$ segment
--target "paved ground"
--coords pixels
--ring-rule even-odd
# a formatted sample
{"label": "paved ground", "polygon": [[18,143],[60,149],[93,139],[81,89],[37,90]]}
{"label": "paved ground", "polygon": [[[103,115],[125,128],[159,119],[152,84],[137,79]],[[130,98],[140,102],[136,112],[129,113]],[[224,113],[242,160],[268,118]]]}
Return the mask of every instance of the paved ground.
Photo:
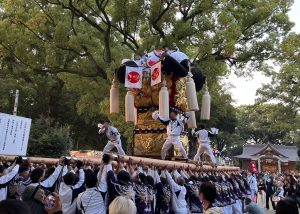
{"label": "paved ground", "polygon": [[[263,208],[266,214],[275,214],[275,212],[271,207],[270,210],[267,210],[263,207],[265,207],[265,200],[262,199],[258,193],[258,198],[257,202],[259,206]],[[269,203],[269,206],[272,207],[271,203]]]}
{"label": "paved ground", "polygon": [[265,210],[265,213],[268,214],[275,214],[275,211],[273,210]]}
{"label": "paved ground", "polygon": [[[272,209],[271,202],[269,203],[270,209],[271,210],[267,210],[263,207],[265,207],[265,200],[262,199],[261,195],[258,195],[257,202],[260,207],[262,207],[265,212],[265,214],[275,214],[275,210]],[[300,210],[299,208],[299,212],[300,214]]]}

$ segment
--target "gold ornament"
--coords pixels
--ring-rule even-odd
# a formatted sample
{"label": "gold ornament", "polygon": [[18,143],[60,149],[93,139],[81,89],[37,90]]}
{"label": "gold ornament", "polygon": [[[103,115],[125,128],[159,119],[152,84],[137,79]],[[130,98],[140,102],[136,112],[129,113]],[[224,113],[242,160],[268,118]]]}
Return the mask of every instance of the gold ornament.
{"label": "gold ornament", "polygon": [[183,77],[185,78],[180,78],[178,81],[177,79],[176,86],[175,101],[176,107],[180,108],[183,111],[187,111],[188,109],[187,105],[186,92],[186,85],[187,77]]}

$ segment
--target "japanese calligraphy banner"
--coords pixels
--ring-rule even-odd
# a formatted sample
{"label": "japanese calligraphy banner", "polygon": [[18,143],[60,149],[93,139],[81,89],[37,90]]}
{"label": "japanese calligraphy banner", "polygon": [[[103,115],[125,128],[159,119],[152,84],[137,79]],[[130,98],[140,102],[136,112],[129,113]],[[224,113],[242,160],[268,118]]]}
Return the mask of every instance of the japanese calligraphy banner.
{"label": "japanese calligraphy banner", "polygon": [[28,143],[31,124],[31,119],[12,115],[1,113],[0,114],[0,155],[22,155],[22,156],[26,155]]}

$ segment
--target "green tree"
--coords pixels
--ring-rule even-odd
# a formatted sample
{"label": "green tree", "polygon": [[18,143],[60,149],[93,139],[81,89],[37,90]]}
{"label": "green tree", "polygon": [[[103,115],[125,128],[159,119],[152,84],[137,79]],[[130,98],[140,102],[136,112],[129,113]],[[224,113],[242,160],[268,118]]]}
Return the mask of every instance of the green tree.
{"label": "green tree", "polygon": [[69,152],[72,147],[72,142],[70,137],[69,128],[66,126],[60,126],[56,124],[51,124],[53,123],[52,119],[46,118],[39,118],[41,119],[36,119],[32,125],[29,146],[28,151],[28,155],[31,156],[48,157],[52,157],[56,158],[62,156],[69,155]]}
{"label": "green tree", "polygon": [[257,91],[258,96],[257,103],[261,103],[274,102],[279,103],[279,107],[283,105],[286,110],[285,112],[282,112],[283,115],[288,114],[286,119],[288,123],[283,123],[282,126],[285,126],[284,131],[286,127],[286,134],[283,139],[284,142],[289,142],[300,147],[300,129],[299,131],[300,123],[300,117],[299,113],[300,107],[300,60],[299,56],[300,52],[300,34],[291,33],[282,42],[278,51],[277,60],[277,64],[281,66],[280,70],[275,70],[277,69],[270,70],[268,74],[272,79],[270,83],[265,85]]}
{"label": "green tree", "polygon": [[290,107],[279,104],[261,104],[259,105],[242,106],[238,108],[238,122],[237,131],[244,142],[250,141],[256,143],[270,143],[283,144],[296,143],[292,140],[294,132],[298,132],[299,117],[295,117],[295,113]]}
{"label": "green tree", "polygon": [[300,109],[300,53],[300,34],[291,33],[282,43],[280,47],[280,54],[278,54],[278,62],[281,67],[280,71],[272,70],[269,74],[272,79],[271,83],[265,85],[260,89],[257,92],[259,96],[258,101],[261,103],[271,101],[279,102],[287,105],[295,111],[295,116]]}

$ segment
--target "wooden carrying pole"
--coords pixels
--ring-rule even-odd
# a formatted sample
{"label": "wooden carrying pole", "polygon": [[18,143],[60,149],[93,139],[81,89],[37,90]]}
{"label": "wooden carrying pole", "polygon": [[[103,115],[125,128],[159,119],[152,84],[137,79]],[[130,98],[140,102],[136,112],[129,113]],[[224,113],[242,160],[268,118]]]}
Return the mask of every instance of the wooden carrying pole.
{"label": "wooden carrying pole", "polygon": [[[171,161],[155,159],[141,157],[129,156],[119,156],[121,162],[128,163],[130,159],[132,164],[138,164],[142,162],[143,165],[149,166],[153,166],[157,168],[164,168],[171,169],[175,167],[177,169],[183,168],[185,169],[189,168],[193,171],[197,170],[198,171],[202,171],[206,172],[211,171],[218,171],[235,172],[240,171],[240,168],[238,167],[218,166],[217,168],[213,168],[213,167],[209,165],[197,166],[196,164],[192,163],[179,162],[175,161]],[[28,157],[32,163],[42,163],[50,165],[53,165],[57,163],[59,159],[52,158],[30,157]],[[100,164],[101,158],[91,157],[92,158],[87,157],[89,158],[76,158],[79,160],[89,160],[93,163],[97,165],[99,165]],[[114,160],[113,165],[117,165],[117,162],[115,162],[118,158],[118,157],[114,155],[112,159]],[[6,156],[9,161],[13,161],[15,157],[11,156]]]}

